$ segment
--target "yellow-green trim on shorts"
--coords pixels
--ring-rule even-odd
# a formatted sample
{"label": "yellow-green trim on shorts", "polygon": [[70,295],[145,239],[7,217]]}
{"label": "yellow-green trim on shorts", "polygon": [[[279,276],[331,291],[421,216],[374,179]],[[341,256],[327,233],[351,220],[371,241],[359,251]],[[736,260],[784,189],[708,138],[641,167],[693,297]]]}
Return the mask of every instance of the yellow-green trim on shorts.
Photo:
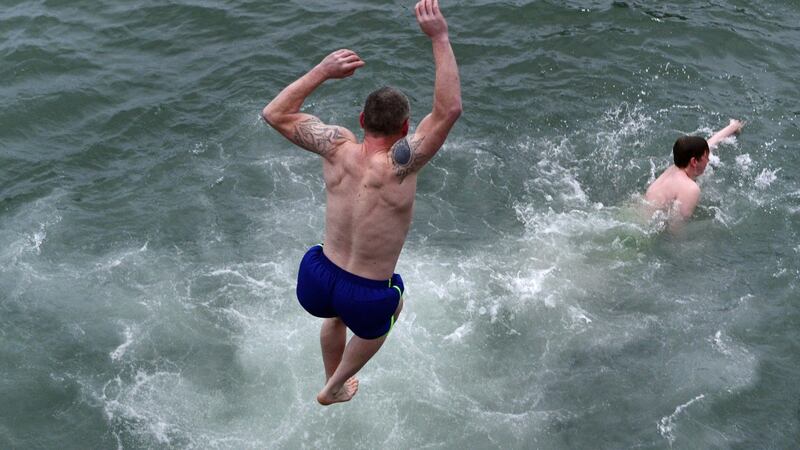
{"label": "yellow-green trim on shorts", "polygon": [[[386,337],[391,331],[392,330],[395,323],[395,317],[393,313],[390,318],[390,327],[386,334],[381,337]],[[397,290],[400,296],[398,301],[402,300],[404,294],[399,287],[400,286],[392,286],[391,283],[391,278],[389,281],[389,286]]]}

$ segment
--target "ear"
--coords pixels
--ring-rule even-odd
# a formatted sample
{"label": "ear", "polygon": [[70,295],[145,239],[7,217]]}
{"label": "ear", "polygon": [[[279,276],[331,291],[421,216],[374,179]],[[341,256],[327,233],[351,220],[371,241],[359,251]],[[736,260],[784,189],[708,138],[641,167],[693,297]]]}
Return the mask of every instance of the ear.
{"label": "ear", "polygon": [[405,120],[402,125],[401,129],[401,133],[403,137],[407,136],[409,128],[409,119],[405,119]]}
{"label": "ear", "polygon": [[363,110],[360,114],[359,119],[360,125],[363,130],[364,126],[364,113]]}

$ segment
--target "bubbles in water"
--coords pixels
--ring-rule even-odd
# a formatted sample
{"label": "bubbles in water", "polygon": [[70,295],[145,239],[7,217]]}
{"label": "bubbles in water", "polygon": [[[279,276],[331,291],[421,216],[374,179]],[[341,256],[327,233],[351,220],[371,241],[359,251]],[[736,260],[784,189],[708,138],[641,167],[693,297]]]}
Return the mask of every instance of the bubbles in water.
{"label": "bubbles in water", "polygon": [[775,170],[763,169],[761,172],[755,179],[755,186],[759,189],[763,190],[769,187],[777,178],[777,173],[781,170],[780,168]]}
{"label": "bubbles in water", "polygon": [[741,155],[737,155],[735,159],[737,167],[743,172],[748,172],[752,164],[752,160],[749,154],[743,154]]}

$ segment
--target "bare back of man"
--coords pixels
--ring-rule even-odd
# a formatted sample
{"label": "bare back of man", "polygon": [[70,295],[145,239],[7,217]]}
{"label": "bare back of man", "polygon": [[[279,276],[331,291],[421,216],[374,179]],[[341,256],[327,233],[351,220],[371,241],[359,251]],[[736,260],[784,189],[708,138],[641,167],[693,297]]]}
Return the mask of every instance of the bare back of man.
{"label": "bare back of man", "polygon": [[652,213],[658,210],[666,212],[671,215],[678,215],[682,218],[690,217],[699,199],[700,193],[699,185],[682,169],[673,165],[661,174],[648,188],[645,194],[645,198]]}
{"label": "bare back of man", "polygon": [[388,279],[392,275],[400,254],[411,223],[416,189],[416,172],[403,179],[397,176],[393,162],[387,156],[387,148],[369,140],[362,143],[348,142],[329,161],[325,160],[323,170],[327,194],[326,225],[324,252],[337,266],[370,279]]}
{"label": "bare back of man", "polygon": [[[411,224],[418,171],[436,154],[461,113],[460,82],[456,62],[449,40],[447,24],[439,9],[438,0],[420,0],[414,10],[420,28],[431,40],[436,68],[432,111],[420,122],[412,136],[408,136],[409,107],[407,98],[394,88],[380,88],[368,97],[360,119],[365,132],[363,142],[359,142],[353,132],[338,126],[325,124],[312,115],[299,112],[303,102],[320,84],[330,79],[349,77],[365,64],[354,52],[344,49],[333,52],[313,69],[288,86],[264,108],[262,115],[266,122],[298,146],[322,156],[327,201],[324,245],[310,248],[300,265],[297,293],[301,305],[311,314],[325,318],[319,335],[327,383],[316,397],[322,405],[348,401],[356,394],[359,385],[355,375],[380,348],[402,308],[404,287],[400,274],[393,273]],[[348,327],[354,334],[347,343],[345,336]]]}

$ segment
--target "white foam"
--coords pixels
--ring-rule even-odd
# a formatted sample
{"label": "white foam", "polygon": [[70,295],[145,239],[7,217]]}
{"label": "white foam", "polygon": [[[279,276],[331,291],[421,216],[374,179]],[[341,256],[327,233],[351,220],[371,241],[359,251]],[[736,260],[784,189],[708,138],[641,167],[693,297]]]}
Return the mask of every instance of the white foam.
{"label": "white foam", "polygon": [[35,250],[37,255],[41,253],[41,247],[45,240],[47,235],[45,230],[43,225],[39,232],[33,234],[32,238],[33,242],[33,246]]}
{"label": "white foam", "polygon": [[451,333],[444,337],[443,340],[448,341],[452,343],[461,343],[464,337],[468,335],[472,332],[472,327],[470,323],[465,323],[460,326]]}
{"label": "white foam", "polygon": [[662,437],[666,438],[671,446],[675,440],[674,430],[676,426],[675,421],[681,413],[694,403],[705,398],[705,394],[701,394],[686,403],[678,406],[672,414],[661,418],[657,425],[658,430]]}
{"label": "white foam", "polygon": [[126,326],[124,331],[125,341],[109,354],[112,361],[119,361],[126,352],[129,346],[133,343],[134,331],[130,326]]}
{"label": "white foam", "polygon": [[588,197],[573,170],[562,167],[558,162],[553,159],[544,159],[537,163],[536,168],[539,175],[530,179],[525,182],[526,190],[533,192],[540,192],[550,202],[557,199],[566,205],[577,207],[584,207],[588,202]]}
{"label": "white foam", "polygon": [[777,174],[781,169],[779,168],[774,170],[764,169],[762,171],[757,177],[755,181],[755,186],[759,189],[765,189],[771,185],[777,178]]}
{"label": "white foam", "polygon": [[263,280],[258,280],[253,278],[248,275],[245,275],[236,270],[230,269],[219,269],[213,271],[209,273],[210,276],[233,275],[245,281],[249,285],[259,289],[266,289],[274,286],[274,284],[270,282]]}
{"label": "white foam", "polygon": [[707,208],[715,214],[713,219],[715,222],[720,224],[726,228],[730,228],[730,224],[733,220],[733,218],[724,213],[722,209],[715,206],[711,206]]}
{"label": "white foam", "polygon": [[724,342],[722,338],[722,331],[717,331],[711,340],[713,345],[716,350],[725,355],[729,356],[731,355],[731,351]]}
{"label": "white foam", "polygon": [[552,304],[547,304],[547,298],[543,298],[540,294],[543,290],[543,285],[555,268],[554,266],[543,270],[528,270],[525,274],[519,273],[515,275],[500,273],[495,274],[492,276],[505,285],[509,287],[513,295],[521,301],[526,301],[537,300],[542,301],[548,306],[552,307]]}
{"label": "white foam", "polygon": [[[221,411],[225,409],[226,398],[219,393],[197,388],[179,373],[162,371],[148,371],[139,369],[132,378],[117,376],[106,383],[95,397],[102,405],[104,414],[117,441],[119,447],[124,434],[130,433],[147,442],[161,446],[176,446],[198,448],[208,448],[212,443],[242,440],[237,437],[230,436],[231,429],[218,433],[208,420],[212,418],[207,415],[209,411]],[[236,434],[242,434],[240,429],[232,431]],[[88,389],[87,383],[78,381]]]}
{"label": "white foam", "polygon": [[570,306],[568,310],[569,310],[569,314],[572,321],[572,326],[584,326],[588,325],[592,323],[592,321],[589,317],[587,312],[580,308],[575,306]]}
{"label": "white foam", "polygon": [[730,135],[720,141],[718,145],[733,145],[737,143],[737,139],[736,135]]}
{"label": "white foam", "polygon": [[140,248],[132,250],[128,250],[120,252],[112,256],[105,262],[96,265],[97,270],[106,271],[119,267],[129,259],[138,255],[147,252],[149,241],[146,241]]}
{"label": "white foam", "polygon": [[204,153],[207,149],[209,145],[205,142],[197,142],[199,143],[195,143],[194,147],[190,150],[191,153],[197,155]]}
{"label": "white foam", "polygon": [[656,121],[646,113],[641,105],[631,105],[624,102],[606,111],[600,121],[602,128],[610,128],[610,131],[602,130],[595,135],[597,144],[606,152],[613,152],[615,157],[619,149],[631,145],[631,139],[634,139],[633,146],[642,144],[635,138],[642,138],[646,136],[649,129]]}
{"label": "white foam", "polygon": [[650,177],[647,183],[648,185],[653,183],[656,179],[657,173],[657,169],[654,161],[651,157],[649,160],[650,166]]}
{"label": "white foam", "polygon": [[742,155],[738,155],[735,159],[737,167],[743,172],[748,172],[752,164],[752,160],[749,154],[743,154]]}
{"label": "white foam", "polygon": [[41,264],[48,264],[38,258],[47,247],[48,238],[50,230],[62,221],[62,217],[59,212],[58,205],[65,192],[57,189],[49,196],[39,199],[16,212],[14,215],[7,215],[0,217],[0,261],[0,274],[9,274],[16,279],[14,291],[2,293],[12,298],[33,283],[40,285],[42,281],[47,281],[53,278],[53,270],[41,270]]}

